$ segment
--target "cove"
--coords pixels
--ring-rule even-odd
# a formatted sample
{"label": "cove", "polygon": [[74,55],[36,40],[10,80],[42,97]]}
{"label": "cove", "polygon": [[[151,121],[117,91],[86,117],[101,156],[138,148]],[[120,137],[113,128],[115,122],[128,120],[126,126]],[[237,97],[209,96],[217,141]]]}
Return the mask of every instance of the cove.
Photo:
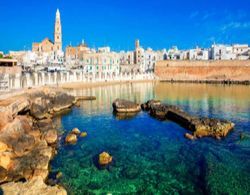
{"label": "cove", "polygon": [[[58,145],[58,153],[51,163],[51,174],[61,172],[62,176],[58,182],[66,188],[68,194],[194,194],[249,194],[250,166],[250,87],[238,85],[209,85],[205,84],[163,83],[146,82],[146,83],[131,83],[73,90],[68,92],[76,96],[96,96],[96,101],[81,101],[81,107],[74,107],[69,113],[55,118],[54,122],[62,132],[61,139]],[[112,103],[117,97],[141,103],[145,102],[150,99],[158,99],[165,103],[179,106],[189,113],[199,116],[226,119],[235,123],[235,128],[227,137],[221,140],[216,140],[212,138],[203,138],[192,142],[182,136],[189,131],[170,121],[159,121],[142,112],[131,118],[120,120],[113,115]],[[87,132],[89,136],[79,139],[76,145],[64,145],[64,138],[68,132],[75,127]],[[100,170],[95,166],[94,157],[104,151],[110,152],[114,160],[108,169]]]}

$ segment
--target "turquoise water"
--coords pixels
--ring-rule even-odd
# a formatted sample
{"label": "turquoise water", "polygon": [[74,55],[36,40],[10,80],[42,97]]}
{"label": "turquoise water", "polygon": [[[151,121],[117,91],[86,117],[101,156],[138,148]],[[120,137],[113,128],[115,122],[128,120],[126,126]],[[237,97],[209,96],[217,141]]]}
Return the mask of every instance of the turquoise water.
{"label": "turquoise water", "polygon": [[[95,95],[98,100],[90,102],[81,102],[81,108],[75,107],[68,113],[55,120],[63,132],[59,145],[58,154],[51,163],[51,173],[62,172],[63,176],[58,182],[68,190],[69,194],[198,194],[250,194],[250,88],[246,86],[233,86],[185,84],[149,83],[139,83],[135,84],[128,84],[99,87],[91,89],[74,90],[70,92],[76,95]],[[141,112],[133,118],[125,120],[118,120],[112,113],[112,101],[118,97],[133,100],[141,103],[153,98],[162,100],[163,102],[178,105],[190,113],[202,116],[225,118],[234,122],[237,128],[224,139],[219,141],[211,138],[205,138],[195,141],[191,141],[184,138],[185,129],[170,121],[159,121],[152,118],[146,113]],[[88,137],[80,138],[76,145],[65,145],[62,140],[70,129],[77,127],[82,131],[87,131]],[[104,150],[113,156],[113,162],[107,169],[99,170],[95,165],[96,156]]]}

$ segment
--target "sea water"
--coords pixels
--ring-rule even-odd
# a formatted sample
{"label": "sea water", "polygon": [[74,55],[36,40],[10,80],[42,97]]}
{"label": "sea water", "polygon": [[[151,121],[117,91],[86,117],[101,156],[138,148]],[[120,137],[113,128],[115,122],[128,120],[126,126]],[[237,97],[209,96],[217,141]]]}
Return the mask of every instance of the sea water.
{"label": "sea water", "polygon": [[[66,188],[69,194],[223,194],[250,194],[250,86],[232,85],[179,84],[147,82],[149,83],[129,83],[68,91],[74,95],[93,95],[97,97],[97,101],[81,101],[81,107],[75,107],[69,112],[54,119],[61,134],[61,139],[58,145],[58,152],[51,164],[51,175],[61,172],[63,176],[57,181]],[[212,138],[204,138],[193,141],[184,138],[184,134],[189,131],[170,121],[160,121],[150,117],[148,113],[142,112],[131,118],[120,120],[113,115],[112,102],[117,98],[122,98],[142,103],[150,99],[157,99],[165,103],[179,106],[185,111],[198,116],[220,118],[232,121],[236,125],[233,131],[225,138],[221,140],[216,140]],[[67,133],[75,127],[87,132],[87,137],[79,138],[75,145],[65,145],[64,140]],[[99,169],[96,165],[96,157],[103,151],[108,152],[113,158],[112,164],[106,169]]]}

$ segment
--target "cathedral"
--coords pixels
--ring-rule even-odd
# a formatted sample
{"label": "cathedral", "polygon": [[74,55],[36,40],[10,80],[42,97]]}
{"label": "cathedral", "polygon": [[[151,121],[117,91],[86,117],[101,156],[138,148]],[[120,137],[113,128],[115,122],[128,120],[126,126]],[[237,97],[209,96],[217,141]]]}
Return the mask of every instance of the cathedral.
{"label": "cathedral", "polygon": [[43,53],[48,53],[62,51],[62,30],[60,17],[60,13],[58,9],[57,8],[55,24],[54,35],[54,42],[49,39],[50,38],[45,38],[42,42],[38,43],[33,43],[32,46],[32,51],[38,53],[38,54]]}

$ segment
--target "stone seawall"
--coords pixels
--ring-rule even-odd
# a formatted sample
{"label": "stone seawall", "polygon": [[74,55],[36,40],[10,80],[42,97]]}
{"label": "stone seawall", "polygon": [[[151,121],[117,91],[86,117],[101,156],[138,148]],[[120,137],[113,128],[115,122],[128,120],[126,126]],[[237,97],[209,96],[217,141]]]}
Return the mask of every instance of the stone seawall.
{"label": "stone seawall", "polygon": [[233,61],[160,61],[156,63],[155,69],[155,73],[157,77],[161,80],[172,81],[212,81],[210,82],[217,81],[250,81],[250,60],[244,61],[238,61]]}

